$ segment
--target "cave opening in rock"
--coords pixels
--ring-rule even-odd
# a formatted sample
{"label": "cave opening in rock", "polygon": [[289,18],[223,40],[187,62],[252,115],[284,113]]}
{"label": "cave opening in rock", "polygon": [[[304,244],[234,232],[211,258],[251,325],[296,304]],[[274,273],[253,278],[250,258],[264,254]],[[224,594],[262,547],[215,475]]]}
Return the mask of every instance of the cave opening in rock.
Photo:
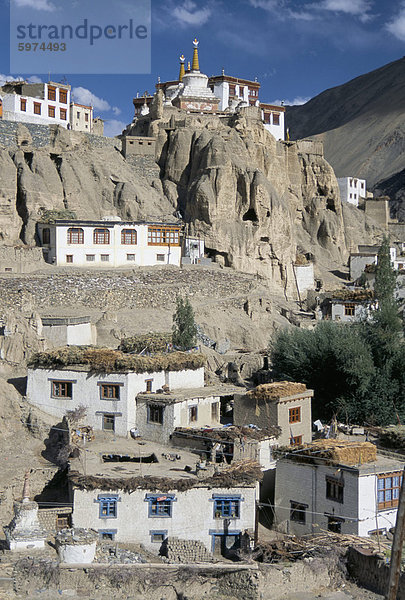
{"label": "cave opening in rock", "polygon": [[245,221],[258,222],[258,218],[256,212],[253,208],[250,208],[243,216],[243,221]]}

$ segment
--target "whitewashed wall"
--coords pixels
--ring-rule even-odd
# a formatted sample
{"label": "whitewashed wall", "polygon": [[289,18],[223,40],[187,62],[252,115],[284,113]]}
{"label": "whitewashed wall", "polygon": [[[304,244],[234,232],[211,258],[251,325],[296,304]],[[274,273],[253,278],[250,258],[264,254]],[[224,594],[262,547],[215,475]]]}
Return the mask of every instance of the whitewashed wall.
{"label": "whitewashed wall", "polygon": [[[45,98],[39,98],[26,95],[12,94],[2,94],[3,106],[3,119],[12,121],[36,123],[45,125],[56,124],[60,125],[66,128],[69,122],[70,114],[69,110],[70,100],[70,90],[65,88],[67,92],[67,103],[59,103],[59,88],[56,89],[56,101],[47,100],[48,92],[47,88],[48,84],[44,84],[45,89],[44,94]],[[34,114],[34,103],[41,103],[41,115]],[[48,106],[55,107],[55,117],[48,117]],[[20,102],[21,98],[26,99],[26,111],[21,111],[21,106]],[[60,108],[66,109],[66,120],[60,119]]]}

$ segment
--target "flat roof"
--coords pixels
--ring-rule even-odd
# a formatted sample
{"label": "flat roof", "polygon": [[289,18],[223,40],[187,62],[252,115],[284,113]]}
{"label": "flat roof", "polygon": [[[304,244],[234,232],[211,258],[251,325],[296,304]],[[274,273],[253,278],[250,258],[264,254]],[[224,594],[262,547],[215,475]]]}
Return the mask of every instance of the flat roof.
{"label": "flat roof", "polygon": [[266,440],[279,437],[281,433],[281,428],[277,426],[272,426],[267,428],[263,428],[244,426],[227,426],[212,428],[189,428],[179,427],[175,428],[173,435],[178,435],[179,437],[192,438],[198,437],[223,442],[230,442],[236,439],[256,440],[259,441]]}
{"label": "flat roof", "polygon": [[158,402],[167,404],[171,404],[199,398],[217,397],[226,396],[231,396],[239,392],[241,388],[235,386],[223,384],[224,385],[211,386],[196,388],[186,388],[176,389],[167,393],[147,393],[143,392],[138,394],[137,398],[150,402]]}
{"label": "flat roof", "polygon": [[228,75],[222,75],[221,73],[221,75],[209,77],[209,82],[212,81],[225,81],[229,82],[236,83],[248,84],[254,87],[260,88],[260,82],[256,81],[249,80],[242,78],[237,77]]}
{"label": "flat roof", "polygon": [[91,316],[61,317],[49,317],[43,316],[41,319],[43,326],[50,326],[71,325],[75,325],[89,323],[91,322]]}
{"label": "flat roof", "polygon": [[377,452],[376,460],[365,463],[352,466],[348,465],[343,462],[330,461],[312,456],[307,456],[303,455],[299,458],[299,451],[294,455],[292,453],[285,456],[283,460],[288,460],[292,462],[299,462],[299,464],[314,466],[314,464],[320,466],[322,465],[335,467],[337,466],[346,470],[358,472],[359,476],[374,474],[378,474],[402,471],[405,465],[405,458],[402,460],[391,458]]}
{"label": "flat roof", "polygon": [[55,219],[50,223],[43,221],[38,221],[39,224],[48,225],[80,225],[95,226],[112,227],[115,225],[154,225],[176,227],[182,227],[182,222],[171,222],[149,221],[133,221],[111,220],[102,220],[98,221],[94,220],[85,220],[73,219],[69,220],[59,219]]}

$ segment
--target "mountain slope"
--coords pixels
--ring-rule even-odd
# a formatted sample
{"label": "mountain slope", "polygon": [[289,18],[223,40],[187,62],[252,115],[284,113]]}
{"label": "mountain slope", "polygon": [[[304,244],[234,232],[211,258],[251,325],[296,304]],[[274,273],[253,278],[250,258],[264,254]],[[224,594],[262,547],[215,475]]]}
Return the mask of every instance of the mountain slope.
{"label": "mountain slope", "polygon": [[354,175],[366,178],[370,188],[394,175],[404,168],[405,138],[405,57],[354,79],[345,84],[325,91],[302,106],[287,107],[287,123],[292,140],[311,136],[323,140],[326,159],[330,162],[338,176]]}

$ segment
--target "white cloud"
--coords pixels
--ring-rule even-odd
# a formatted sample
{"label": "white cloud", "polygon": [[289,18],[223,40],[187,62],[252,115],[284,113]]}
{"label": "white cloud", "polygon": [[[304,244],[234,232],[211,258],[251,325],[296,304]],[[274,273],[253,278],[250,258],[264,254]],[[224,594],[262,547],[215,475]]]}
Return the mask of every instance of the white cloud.
{"label": "white cloud", "polygon": [[51,12],[56,10],[55,5],[49,0],[14,0],[14,4],[19,8],[32,8],[36,10]]}
{"label": "white cloud", "polygon": [[2,86],[6,83],[8,82],[12,82],[23,81],[23,78],[19,76],[18,77],[14,77],[10,75],[0,74],[0,86]]}
{"label": "white cloud", "polygon": [[184,0],[182,4],[175,6],[171,11],[177,22],[182,26],[203,26],[210,18],[213,10],[207,6],[200,8],[198,7],[197,3],[192,0]]}
{"label": "white cloud", "polygon": [[119,107],[115,106],[111,108],[113,109],[112,110],[114,114],[114,115],[119,116],[117,115],[121,114],[121,109]]}
{"label": "white cloud", "polygon": [[89,105],[93,106],[94,109],[102,112],[111,110],[110,104],[105,100],[97,96],[87,89],[82,87],[75,87],[72,91],[74,101],[80,104]]}
{"label": "white cloud", "polygon": [[105,121],[104,126],[104,135],[108,137],[113,137],[122,133],[122,130],[126,127],[126,123],[123,123],[125,122],[114,119],[109,119]]}
{"label": "white cloud", "polygon": [[274,101],[270,103],[276,105],[281,105],[283,104],[289,106],[302,105],[309,101],[311,97],[304,97],[298,96],[291,100],[286,100],[288,99],[280,100],[281,99],[274,100]]}
{"label": "white cloud", "polygon": [[251,5],[255,8],[260,8],[271,13],[280,20],[285,20],[289,18],[305,21],[312,21],[318,19],[322,11],[327,11],[337,13],[341,13],[358,17],[363,22],[367,21],[371,19],[372,0],[322,0],[315,2],[302,3],[299,9],[295,8],[293,3],[286,0],[249,0]]}
{"label": "white cloud", "polygon": [[387,23],[385,27],[388,31],[398,39],[405,42],[405,3],[402,3],[402,6],[398,14]]}
{"label": "white cloud", "polygon": [[313,4],[313,7],[323,10],[357,16],[363,21],[368,21],[371,17],[370,12],[372,7],[370,0],[323,0],[318,4]]}
{"label": "white cloud", "polygon": [[42,83],[42,79],[37,76],[34,75],[29,77],[28,76],[27,81],[30,83]]}

